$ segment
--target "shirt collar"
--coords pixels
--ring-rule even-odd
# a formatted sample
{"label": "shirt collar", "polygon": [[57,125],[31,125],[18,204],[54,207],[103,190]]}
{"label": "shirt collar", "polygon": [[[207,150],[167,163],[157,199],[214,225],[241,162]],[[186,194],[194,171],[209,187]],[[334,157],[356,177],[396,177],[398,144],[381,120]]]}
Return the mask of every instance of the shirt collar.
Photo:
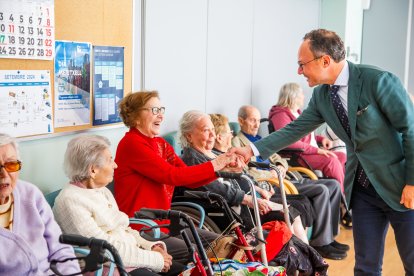
{"label": "shirt collar", "polygon": [[346,61],[343,68],[342,69],[335,82],[334,85],[343,86],[348,86],[349,78],[349,66],[347,61]]}
{"label": "shirt collar", "polygon": [[261,136],[259,135],[254,136],[246,133],[245,134],[242,130],[242,132],[250,142],[255,142],[261,139]]}

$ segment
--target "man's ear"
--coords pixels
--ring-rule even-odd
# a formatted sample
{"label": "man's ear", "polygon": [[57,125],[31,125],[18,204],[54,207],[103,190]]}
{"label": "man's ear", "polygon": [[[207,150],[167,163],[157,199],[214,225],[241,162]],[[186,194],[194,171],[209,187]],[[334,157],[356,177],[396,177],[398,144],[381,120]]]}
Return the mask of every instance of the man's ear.
{"label": "man's ear", "polygon": [[244,123],[244,120],[240,117],[238,117],[238,122],[240,126]]}
{"label": "man's ear", "polygon": [[330,56],[329,55],[325,55],[322,57],[323,65],[324,67],[328,67],[332,61]]}

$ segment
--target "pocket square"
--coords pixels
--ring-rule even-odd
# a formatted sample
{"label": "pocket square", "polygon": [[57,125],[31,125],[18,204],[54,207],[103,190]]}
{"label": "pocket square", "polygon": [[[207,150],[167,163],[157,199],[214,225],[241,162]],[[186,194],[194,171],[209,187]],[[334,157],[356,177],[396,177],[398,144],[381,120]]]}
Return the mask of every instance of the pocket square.
{"label": "pocket square", "polygon": [[358,115],[356,116],[360,116],[361,115],[368,110],[368,106],[367,106],[363,108],[359,110],[358,110],[356,114]]}

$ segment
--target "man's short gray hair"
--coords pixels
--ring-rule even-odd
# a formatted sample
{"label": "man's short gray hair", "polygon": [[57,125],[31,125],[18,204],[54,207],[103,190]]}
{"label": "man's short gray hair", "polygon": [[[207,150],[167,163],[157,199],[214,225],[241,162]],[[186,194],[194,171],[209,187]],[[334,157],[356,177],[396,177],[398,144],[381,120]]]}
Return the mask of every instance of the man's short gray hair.
{"label": "man's short gray hair", "polygon": [[202,118],[207,117],[209,118],[208,114],[205,113],[197,110],[192,110],[185,113],[184,114],[180,120],[179,125],[179,131],[178,136],[180,140],[180,142],[183,148],[190,147],[190,144],[187,139],[186,135],[192,132],[193,131],[197,121],[201,119]]}
{"label": "man's short gray hair", "polygon": [[5,133],[0,133],[0,146],[3,146],[11,144],[14,148],[16,152],[17,158],[20,158],[19,150],[17,142],[15,138]]}
{"label": "man's short gray hair", "polygon": [[243,105],[245,106],[241,106],[239,109],[238,113],[238,117],[243,118],[241,119],[246,119],[247,117],[247,110],[249,106],[247,105]]}
{"label": "man's short gray hair", "polygon": [[70,140],[67,147],[64,158],[64,167],[65,173],[71,182],[80,182],[91,178],[90,169],[93,166],[102,167],[105,161],[103,155],[103,151],[109,148],[110,144],[109,140],[105,137],[97,135],[81,135],[83,136],[78,136]]}
{"label": "man's short gray hair", "polygon": [[249,114],[249,111],[256,110],[258,110],[255,106],[251,105],[244,105],[240,107],[238,113],[238,117],[239,117],[245,120],[245,118],[246,120]]}

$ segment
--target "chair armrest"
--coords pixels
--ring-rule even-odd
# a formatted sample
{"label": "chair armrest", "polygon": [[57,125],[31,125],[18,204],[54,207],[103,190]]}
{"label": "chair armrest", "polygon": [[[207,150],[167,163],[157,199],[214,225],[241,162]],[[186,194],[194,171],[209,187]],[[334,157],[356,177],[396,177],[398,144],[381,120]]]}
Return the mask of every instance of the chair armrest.
{"label": "chair armrest", "polygon": [[300,153],[304,152],[304,149],[302,148],[290,148],[288,149],[283,149],[277,152],[281,155],[286,154]]}
{"label": "chair armrest", "polygon": [[310,179],[314,180],[318,180],[318,176],[311,170],[304,167],[290,167],[289,166],[288,171],[294,171],[305,174]]}
{"label": "chair armrest", "polygon": [[[131,224],[138,224],[150,227],[157,226],[159,225],[153,221],[149,219],[145,219],[129,218],[130,225]],[[160,238],[160,229],[158,228],[153,228],[152,227],[153,237],[157,239]]]}
{"label": "chair armrest", "polygon": [[190,202],[174,202],[170,205],[173,206],[186,206],[191,207],[199,211],[200,217],[199,228],[203,228],[202,227],[204,223],[205,217],[205,211],[203,207],[196,203]]}
{"label": "chair armrest", "polygon": [[[283,179],[285,194],[299,194],[298,190],[297,189],[294,185],[293,183],[286,179]],[[276,186],[279,188],[280,188],[279,181],[277,178],[264,178],[260,179],[257,179],[258,182],[265,181],[274,186]]]}
{"label": "chair armrest", "polygon": [[[90,251],[90,249],[81,247],[74,247],[74,250],[75,254],[85,256],[89,255]],[[115,269],[115,265],[113,262],[113,258],[111,254],[106,250],[105,253],[107,256],[111,261],[109,268],[109,272],[108,275],[113,275],[113,273]],[[101,268],[95,271],[94,275],[97,276],[102,276],[103,274],[103,267],[101,267]]]}

